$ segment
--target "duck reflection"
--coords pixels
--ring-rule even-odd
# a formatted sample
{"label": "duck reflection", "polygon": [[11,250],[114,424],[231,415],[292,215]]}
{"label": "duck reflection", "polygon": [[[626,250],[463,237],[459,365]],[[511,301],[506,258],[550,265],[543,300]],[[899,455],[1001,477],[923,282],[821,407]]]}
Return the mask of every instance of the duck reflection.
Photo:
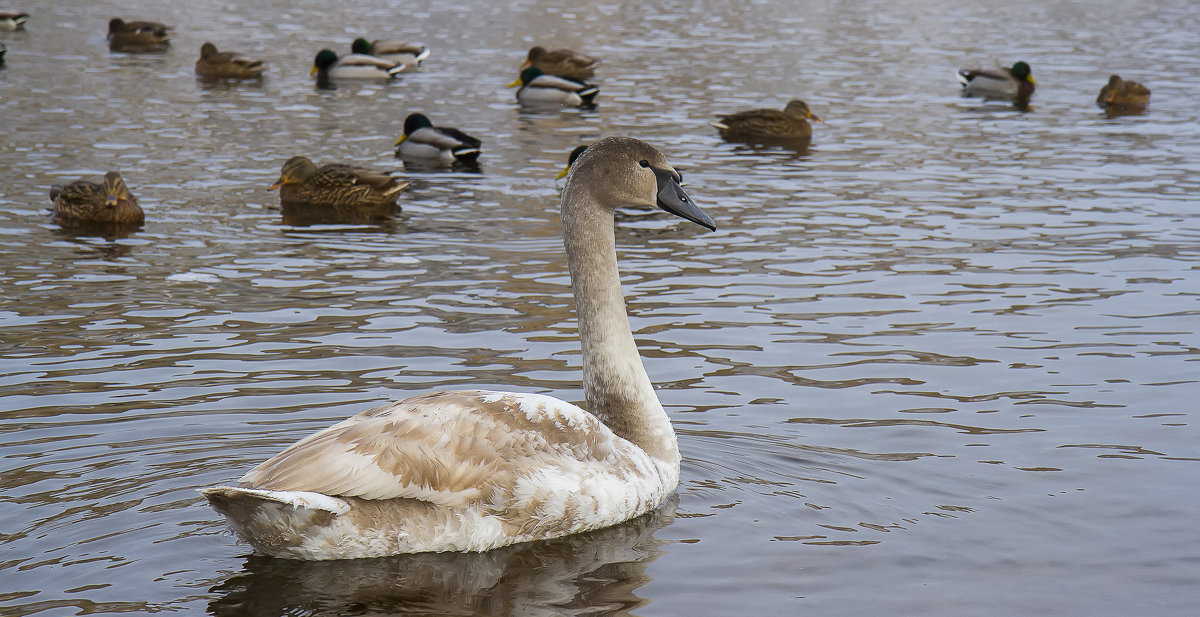
{"label": "duck reflection", "polygon": [[476,615],[524,615],[560,614],[622,615],[646,603],[633,592],[651,580],[644,570],[663,553],[653,533],[673,521],[675,498],[661,509],[627,523],[589,533],[547,541],[526,543],[483,553],[424,553],[385,558],[316,562],[285,560],[254,555],[247,558],[244,569],[210,590],[220,596],[207,606],[211,615]]}

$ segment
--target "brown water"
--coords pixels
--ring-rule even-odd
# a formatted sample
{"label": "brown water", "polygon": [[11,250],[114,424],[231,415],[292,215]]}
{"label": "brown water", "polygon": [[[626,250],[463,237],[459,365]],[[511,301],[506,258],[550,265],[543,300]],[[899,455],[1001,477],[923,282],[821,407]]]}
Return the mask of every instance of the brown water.
{"label": "brown water", "polygon": [[[1200,601],[1200,435],[1193,420],[1200,394],[1200,92],[1200,11],[1190,2],[613,3],[480,2],[424,8],[378,2],[133,3],[31,2],[29,32],[0,34],[9,62],[0,72],[0,546],[0,613],[61,615],[160,612],[232,614],[1045,615],[1191,615]],[[380,402],[438,388],[504,388],[581,399],[578,347],[558,228],[556,174],[571,147],[612,133],[639,136],[661,147],[684,173],[690,193],[720,224],[715,234],[662,215],[627,212],[617,234],[632,319],[647,367],[678,429],[685,460],[677,500],[655,516],[587,536],[484,554],[305,564],[252,556],[195,491],[231,479],[299,437]],[[267,187],[291,154],[400,170],[390,151],[406,113],[419,110],[485,139],[480,173],[411,173],[398,218],[378,225],[286,226]],[[603,57],[597,109],[522,115],[505,85],[533,43],[569,46]],[[69,235],[48,221],[49,185],[119,168],[148,214],[144,229],[121,238]],[[423,71],[396,83],[315,91],[306,71],[321,46],[345,49],[356,35],[423,40],[434,50]],[[824,119],[807,154],[722,144],[708,123],[718,113],[782,104],[799,95]],[[1030,62],[1040,85],[1028,113],[958,97],[953,69],[1019,59]],[[191,68],[203,40],[265,58],[272,65],[262,85],[212,86],[196,82]],[[172,22],[180,32],[167,54],[110,54],[103,35],[114,15]],[[1092,100],[1112,71],[1147,83],[1155,98],[1145,115],[1106,118]]]}

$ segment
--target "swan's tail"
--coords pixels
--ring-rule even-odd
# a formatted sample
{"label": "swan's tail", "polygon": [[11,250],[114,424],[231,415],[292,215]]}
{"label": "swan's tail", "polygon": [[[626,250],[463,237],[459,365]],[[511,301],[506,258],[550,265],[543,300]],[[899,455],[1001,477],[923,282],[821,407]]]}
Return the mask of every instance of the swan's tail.
{"label": "swan's tail", "polygon": [[350,504],[344,500],[318,493],[301,491],[283,491],[219,486],[200,490],[214,510],[226,517],[231,527],[240,538],[262,553],[277,557],[308,558],[306,546],[319,528],[328,528],[335,518],[352,510]]}

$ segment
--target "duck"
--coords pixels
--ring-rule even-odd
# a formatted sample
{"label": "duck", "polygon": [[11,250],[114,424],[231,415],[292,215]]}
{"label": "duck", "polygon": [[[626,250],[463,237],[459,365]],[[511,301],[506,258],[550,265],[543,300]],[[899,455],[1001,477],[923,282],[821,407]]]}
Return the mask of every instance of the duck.
{"label": "duck", "polygon": [[962,86],[963,96],[978,96],[985,99],[1028,101],[1034,92],[1037,83],[1032,76],[1030,67],[1025,61],[1016,61],[1011,68],[993,70],[971,69],[959,70],[956,75]]}
{"label": "duck", "polygon": [[526,105],[552,105],[577,107],[593,105],[599,90],[598,86],[561,77],[546,74],[538,67],[529,67],[522,70],[517,80],[511,83],[507,87],[520,87],[516,95],[519,102]]}
{"label": "duck", "polygon": [[546,74],[561,77],[579,82],[585,82],[595,76],[595,69],[600,60],[593,57],[564,48],[550,51],[541,46],[535,46],[529,50],[526,60],[521,66],[521,70],[531,67],[536,67]]}
{"label": "duck", "polygon": [[0,12],[0,31],[16,31],[25,29],[25,23],[29,20],[30,16],[28,13],[20,12]]}
{"label": "duck", "polygon": [[127,21],[113,17],[109,23],[108,37],[110,49],[115,50],[161,50],[166,48],[169,44],[172,28],[157,22],[145,21]]}
{"label": "duck", "polygon": [[319,167],[302,154],[289,158],[283,165],[280,177],[268,190],[280,189],[280,199],[283,206],[371,207],[394,205],[400,192],[411,183],[397,180],[385,172],[364,169],[344,164],[327,164]]}
{"label": "duck", "polygon": [[583,152],[587,149],[588,145],[581,145],[574,148],[569,154],[566,166],[560,171],[556,177],[556,180],[566,177],[569,173],[571,167]]}
{"label": "duck", "polygon": [[412,113],[405,119],[403,133],[395,144],[395,155],[405,161],[428,162],[450,165],[455,163],[476,161],[481,153],[481,140],[454,128],[434,126],[428,117],[420,113]]}
{"label": "duck", "polygon": [[517,543],[561,537],[611,526],[653,511],[665,502],[679,484],[680,454],[674,430],[643,365],[629,324],[618,271],[614,229],[615,209],[626,204],[651,205],[711,230],[717,226],[680,187],[680,175],[660,151],[643,141],[628,137],[609,137],[593,143],[577,160],[559,201],[567,266],[575,299],[582,356],[584,407],[541,394],[477,390],[442,391],[422,394],[369,409],[299,441],[245,473],[235,484],[201,489],[210,506],[224,515],[237,535],[261,553],[275,557],[312,560],[366,558],[420,552],[480,552]]}
{"label": "duck", "polygon": [[782,111],[774,109],[754,109],[720,117],[716,122],[711,123],[727,141],[807,140],[811,137],[813,130],[810,120],[816,122],[823,122],[819,117],[813,114],[806,102],[798,99],[790,100]]}
{"label": "duck", "polygon": [[262,60],[245,57],[238,52],[218,51],[217,47],[211,42],[206,42],[201,46],[200,57],[195,64],[195,71],[199,76],[209,79],[260,79],[266,67]]}
{"label": "duck", "polygon": [[144,221],[144,212],[128,188],[120,172],[110,170],[99,183],[84,179],[79,180],[63,185],[51,186],[50,197],[53,203],[54,218],[57,223],[65,227],[96,224],[141,225]]}
{"label": "duck", "polygon": [[1123,109],[1128,108],[1143,108],[1149,104],[1151,91],[1139,82],[1121,79],[1119,75],[1113,74],[1106,85],[1102,87],[1096,100],[1102,107]]}
{"label": "duck", "polygon": [[353,54],[339,59],[336,53],[328,49],[323,49],[316,54],[310,75],[316,75],[319,83],[331,79],[365,79],[388,80],[394,78],[406,69],[405,65],[395,63],[369,55],[359,54]]}
{"label": "duck", "polygon": [[410,68],[417,68],[430,54],[428,47],[400,41],[382,40],[368,41],[365,37],[353,40],[351,48],[353,53],[373,56],[397,64],[402,64]]}
{"label": "duck", "polygon": [[0,43],[0,66],[3,66],[5,62],[5,56],[7,49],[6,45],[4,43]]}

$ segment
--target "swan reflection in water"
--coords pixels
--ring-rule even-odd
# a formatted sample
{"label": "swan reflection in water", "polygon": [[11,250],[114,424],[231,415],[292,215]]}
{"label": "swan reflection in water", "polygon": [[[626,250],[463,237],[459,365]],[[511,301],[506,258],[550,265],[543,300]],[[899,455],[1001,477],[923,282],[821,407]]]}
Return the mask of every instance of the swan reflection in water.
{"label": "swan reflection in water", "polygon": [[584,534],[510,546],[482,553],[421,553],[382,558],[329,561],[300,561],[251,555],[246,560],[243,570],[210,590],[220,596],[208,604],[209,614],[221,616],[459,615],[518,616],[557,614],[624,615],[646,604],[634,591],[651,580],[644,570],[664,552],[659,548],[668,542],[654,539],[654,532],[672,522],[678,498],[672,497],[663,507],[651,513],[619,525]]}

